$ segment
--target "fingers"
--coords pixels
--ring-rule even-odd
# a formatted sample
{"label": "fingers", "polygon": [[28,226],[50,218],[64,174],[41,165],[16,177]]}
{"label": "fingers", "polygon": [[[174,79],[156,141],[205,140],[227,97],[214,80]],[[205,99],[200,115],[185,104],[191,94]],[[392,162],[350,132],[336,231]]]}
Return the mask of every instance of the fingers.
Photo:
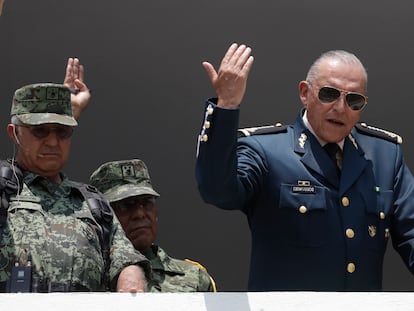
{"label": "fingers", "polygon": [[250,55],[247,59],[243,64],[242,68],[241,69],[241,75],[246,76],[248,76],[249,73],[254,61],[254,57]]}
{"label": "fingers", "polygon": [[[240,71],[244,73],[248,72],[251,67],[253,59],[250,59],[252,50],[244,44],[239,45],[235,43],[233,43],[228,50],[223,59],[221,64],[220,69],[227,70],[225,69],[230,69],[234,72]],[[248,65],[248,68],[245,68],[246,64]]]}
{"label": "fingers", "polygon": [[72,67],[73,76],[73,80],[78,79],[79,79],[79,74],[80,68],[79,70],[80,63],[78,58],[74,58],[73,60]]}
{"label": "fingers", "polygon": [[78,71],[78,79],[82,81],[83,83],[84,79],[84,66],[80,64],[79,60],[78,59],[79,64]]}
{"label": "fingers", "polygon": [[230,63],[231,63],[232,58],[238,48],[238,45],[235,43],[233,43],[229,48],[226,53],[221,62],[220,67],[224,66],[222,65],[226,65]]}
{"label": "fingers", "polygon": [[71,84],[73,79],[72,66],[73,62],[73,58],[68,58],[66,68],[64,80],[64,84],[70,87],[70,83]]}
{"label": "fingers", "polygon": [[79,92],[81,92],[88,91],[89,93],[89,90],[87,86],[82,80],[78,79],[77,79],[75,80],[74,81],[74,85],[75,89],[79,90]]}
{"label": "fingers", "polygon": [[77,58],[73,58],[69,57],[67,62],[66,71],[65,73],[64,84],[68,86],[69,87],[74,87],[74,81],[78,79],[82,81],[84,80],[84,68],[82,64],[81,66],[79,59]]}

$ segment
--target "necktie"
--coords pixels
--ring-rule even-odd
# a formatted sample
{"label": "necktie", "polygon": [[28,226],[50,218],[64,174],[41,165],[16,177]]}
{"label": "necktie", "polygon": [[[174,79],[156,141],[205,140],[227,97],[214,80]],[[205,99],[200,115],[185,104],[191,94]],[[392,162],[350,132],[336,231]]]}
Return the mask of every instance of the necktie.
{"label": "necktie", "polygon": [[342,159],[341,154],[341,150],[337,143],[327,143],[323,148],[326,150],[332,160],[338,168],[339,169],[341,169],[341,163]]}

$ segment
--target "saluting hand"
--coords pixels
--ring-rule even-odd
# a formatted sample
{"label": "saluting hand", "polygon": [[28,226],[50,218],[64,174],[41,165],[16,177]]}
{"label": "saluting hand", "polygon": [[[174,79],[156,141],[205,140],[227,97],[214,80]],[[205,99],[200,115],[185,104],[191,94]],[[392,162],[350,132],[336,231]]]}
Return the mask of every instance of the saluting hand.
{"label": "saluting hand", "polygon": [[84,66],[80,64],[79,58],[68,58],[65,77],[63,82],[67,87],[71,89],[71,96],[72,112],[75,119],[78,120],[81,114],[87,107],[89,103],[91,96],[90,91],[84,82]]}
{"label": "saluting hand", "polygon": [[243,44],[239,45],[234,42],[229,48],[221,62],[218,72],[217,73],[212,64],[203,61],[203,65],[210,79],[218,98],[218,106],[229,109],[234,109],[239,106],[245,93],[248,75],[253,64],[254,59],[251,53],[251,48]]}

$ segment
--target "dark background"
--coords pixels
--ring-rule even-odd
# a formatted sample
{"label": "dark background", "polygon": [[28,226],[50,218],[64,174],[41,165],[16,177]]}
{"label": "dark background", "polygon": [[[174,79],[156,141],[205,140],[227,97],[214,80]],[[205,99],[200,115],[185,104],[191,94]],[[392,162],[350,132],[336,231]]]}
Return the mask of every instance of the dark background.
{"label": "dark background", "polygon": [[[363,114],[363,121],[399,133],[404,139],[403,147],[408,166],[414,168],[414,137],[412,131],[414,52],[413,33],[414,25],[412,0],[389,1],[289,0],[283,1],[211,0],[207,1],[191,0],[120,1],[96,0],[6,0],[0,20],[0,122],[5,127],[0,132],[0,158],[12,157],[13,147],[6,134],[12,94],[20,86],[37,82],[62,82],[68,57],[79,57],[86,68],[86,82],[93,91],[93,100],[81,119],[73,139],[71,157],[65,170],[74,180],[87,181],[91,172],[103,162],[131,158],[142,158],[149,167],[155,189],[160,192],[159,207],[160,224],[158,241],[172,256],[197,260],[206,266],[222,291],[242,291],[246,289],[250,241],[246,219],[240,212],[226,212],[203,203],[197,191],[194,175],[196,142],[204,111],[204,100],[215,94],[200,63],[206,59],[217,66],[231,42],[246,43],[252,47],[255,59],[242,109],[240,127],[293,122],[301,106],[298,95],[298,82],[304,78],[313,60],[328,49],[344,49],[355,53],[365,65],[369,74],[369,104]],[[389,244],[384,267],[384,290],[414,290],[413,278]]]}

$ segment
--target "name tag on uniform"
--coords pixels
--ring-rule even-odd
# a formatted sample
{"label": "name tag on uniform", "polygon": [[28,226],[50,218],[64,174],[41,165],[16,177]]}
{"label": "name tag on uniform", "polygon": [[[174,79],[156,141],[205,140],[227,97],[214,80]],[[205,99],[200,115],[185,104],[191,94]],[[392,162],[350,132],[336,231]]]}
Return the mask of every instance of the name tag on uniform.
{"label": "name tag on uniform", "polygon": [[292,188],[292,192],[295,193],[300,193],[304,194],[305,193],[313,194],[317,191],[315,191],[315,187],[311,185],[310,181],[307,181],[299,180],[297,185],[293,185]]}

